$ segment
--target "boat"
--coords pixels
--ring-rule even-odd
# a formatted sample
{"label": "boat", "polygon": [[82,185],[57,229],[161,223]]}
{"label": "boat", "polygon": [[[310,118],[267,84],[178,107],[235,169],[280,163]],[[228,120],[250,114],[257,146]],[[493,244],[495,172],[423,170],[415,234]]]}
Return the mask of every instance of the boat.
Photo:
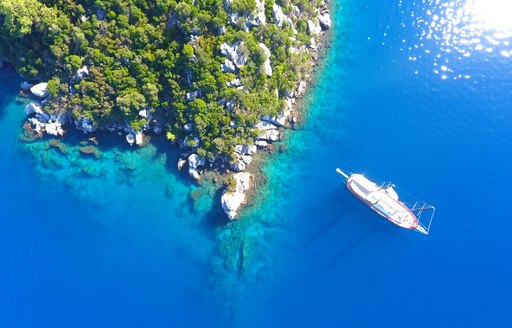
{"label": "boat", "polygon": [[[435,210],[435,207],[419,200],[411,202],[405,202],[400,199],[396,190],[396,186],[390,182],[379,185],[373,182],[361,174],[356,174],[346,173],[337,167],[336,172],[340,174],[345,180],[347,189],[369,207],[380,215],[396,225],[405,229],[412,230],[428,235]],[[431,213],[423,216],[426,224],[422,223],[420,219],[425,212]],[[429,216],[426,220],[424,216]]]}

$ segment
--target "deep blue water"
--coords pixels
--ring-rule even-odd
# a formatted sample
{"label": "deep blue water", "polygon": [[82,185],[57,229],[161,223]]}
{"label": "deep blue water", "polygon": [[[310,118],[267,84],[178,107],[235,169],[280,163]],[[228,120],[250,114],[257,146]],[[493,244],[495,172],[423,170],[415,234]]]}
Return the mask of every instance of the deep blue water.
{"label": "deep blue water", "polygon": [[[454,18],[451,8],[462,8],[460,3],[451,3],[361,0],[333,2],[334,24],[333,43],[316,85],[306,100],[310,107],[303,128],[288,135],[286,152],[277,154],[263,166],[269,183],[261,188],[256,204],[242,213],[240,220],[223,226],[218,211],[205,190],[195,203],[189,193],[199,190],[175,171],[176,153],[152,146],[136,151],[123,146],[102,146],[103,159],[76,158],[73,138],[67,138],[72,153],[62,157],[41,143],[28,145],[36,160],[17,139],[23,119],[23,106],[14,103],[19,80],[10,72],[0,72],[0,138],[3,147],[0,156],[0,214],[0,326],[190,326],[399,327],[508,326],[511,320],[512,254],[509,236],[512,224],[507,206],[512,164],[512,61],[509,43],[512,26],[496,26],[485,20],[501,12],[474,0],[472,10]],[[334,168],[338,166],[363,173],[378,181],[389,180],[438,207],[429,237],[399,229],[373,213],[346,191]],[[500,37],[494,34],[496,27],[506,31]]]}

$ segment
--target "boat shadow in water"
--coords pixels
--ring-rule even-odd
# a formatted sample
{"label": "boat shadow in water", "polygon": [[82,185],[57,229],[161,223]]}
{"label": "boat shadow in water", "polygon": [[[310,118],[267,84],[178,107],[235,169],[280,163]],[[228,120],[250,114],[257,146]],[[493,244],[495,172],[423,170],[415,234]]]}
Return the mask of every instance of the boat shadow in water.
{"label": "boat shadow in water", "polygon": [[[367,208],[362,203],[356,202],[349,193],[340,196],[339,190],[335,190],[323,202],[307,210],[313,213],[321,213],[323,214],[315,218],[316,222],[323,222],[322,226],[317,224],[309,229],[308,235],[303,237],[301,243],[296,247],[297,256],[301,258],[308,257],[322,259],[315,267],[310,269],[309,275],[318,278],[330,273],[354,261],[352,255],[363,253],[367,250],[371,251],[374,247],[376,238],[384,243],[390,238],[397,235],[400,231]],[[320,212],[320,209],[325,208],[326,204],[330,204],[331,210]]]}

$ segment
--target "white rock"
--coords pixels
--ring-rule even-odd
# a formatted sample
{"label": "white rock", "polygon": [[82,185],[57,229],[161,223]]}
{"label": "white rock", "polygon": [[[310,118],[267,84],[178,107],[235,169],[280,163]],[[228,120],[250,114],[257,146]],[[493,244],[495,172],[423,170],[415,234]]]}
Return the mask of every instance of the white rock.
{"label": "white rock", "polygon": [[235,153],[242,155],[254,155],[257,151],[257,147],[254,145],[248,146],[250,145],[236,145],[234,148]]}
{"label": "white rock", "polygon": [[75,75],[75,78],[79,80],[81,80],[85,77],[89,75],[89,71],[87,66],[83,66],[82,68],[78,69]]}
{"label": "white rock", "polygon": [[241,156],[241,158],[242,162],[248,165],[252,162],[252,156],[248,155],[245,155]]}
{"label": "white rock", "polygon": [[278,5],[274,3],[272,9],[272,13],[274,20],[275,24],[280,27],[282,27],[283,24],[286,20],[287,22],[287,18],[284,14],[281,7]]}
{"label": "white rock", "polygon": [[314,37],[311,37],[310,40],[310,48],[315,51],[319,48],[318,47],[316,43],[316,41]]}
{"label": "white rock", "polygon": [[195,154],[191,154],[188,158],[188,161],[189,167],[195,169],[200,166],[204,166],[205,165],[205,161],[204,157],[200,157],[200,156],[194,153]]}
{"label": "white rock", "polygon": [[178,161],[177,166],[178,170],[181,170],[183,167],[185,163],[186,163],[188,162],[184,159],[181,159],[181,157]]}
{"label": "white rock", "polygon": [[192,125],[193,124],[189,123],[184,125],[184,129],[186,132],[190,132],[192,129]]}
{"label": "white rock", "polygon": [[331,19],[329,13],[326,12],[318,16],[318,20],[322,29],[325,30],[326,30],[330,28],[332,24]]}
{"label": "white rock", "polygon": [[298,89],[297,87],[297,92],[296,92],[298,96],[300,96],[304,95],[306,88],[306,83],[305,81],[301,81],[299,84]]}
{"label": "white rock", "polygon": [[241,205],[245,203],[245,194],[250,187],[250,181],[251,175],[245,172],[241,172],[233,175],[234,180],[235,178],[236,184],[235,191],[231,192],[225,191],[221,198],[221,204],[223,209],[227,215],[230,220],[234,219],[238,213],[237,212]]}
{"label": "white rock", "polygon": [[136,145],[141,146],[143,143],[143,136],[142,132],[139,131],[135,133],[135,141]]}
{"label": "white rock", "polygon": [[236,68],[233,62],[230,60],[226,58],[224,62],[224,63],[221,64],[221,68],[222,72],[234,73],[236,72]]}
{"label": "white rock", "polygon": [[262,140],[258,140],[255,142],[255,146],[262,148],[264,148],[268,146],[268,143],[266,141]]}
{"label": "white rock", "polygon": [[241,160],[242,159],[237,159],[234,163],[230,165],[231,169],[236,172],[240,172],[245,170],[246,166],[246,163]]}
{"label": "white rock", "polygon": [[317,19],[316,18],[314,23],[312,20],[308,20],[307,23],[308,29],[311,35],[312,34],[320,34],[321,32],[321,27],[320,27]]}
{"label": "white rock", "polygon": [[230,45],[223,43],[221,46],[221,53],[227,57],[235,66],[239,68],[246,64],[247,60],[247,59],[242,52],[243,44],[243,42],[235,42],[234,44]]}
{"label": "white rock", "polygon": [[267,121],[260,121],[259,123],[254,126],[254,128],[261,130],[272,130],[277,129],[277,127],[269,122]]}
{"label": "white rock", "polygon": [[28,104],[27,104],[25,108],[25,111],[26,115],[30,115],[35,113],[39,113],[42,112],[42,105],[41,107],[40,103],[32,102]]}
{"label": "white rock", "polygon": [[227,103],[226,101],[226,108],[230,111],[232,111],[234,109],[234,105],[232,101],[228,101]]}
{"label": "white rock", "polygon": [[272,69],[270,61],[271,52],[270,51],[266,45],[262,43],[259,43],[259,45],[263,50],[267,58],[266,59],[263,66],[264,73],[268,76],[272,76]]}
{"label": "white rock", "polygon": [[189,168],[189,173],[190,177],[197,181],[201,180],[200,179],[200,175],[199,173],[196,169],[190,168]]}
{"label": "white rock", "polygon": [[39,133],[45,128],[45,124],[44,122],[40,122],[37,118],[33,117],[34,118],[29,118],[28,120],[31,124],[36,132]]}
{"label": "white rock", "polygon": [[226,82],[227,86],[230,87],[237,87],[241,86],[241,82],[239,78],[236,78],[231,81]]}
{"label": "white rock", "polygon": [[264,63],[263,67],[263,71],[268,77],[272,76],[273,72],[272,67],[270,61],[270,59],[267,59]]}
{"label": "white rock", "polygon": [[127,134],[126,137],[126,141],[131,145],[133,145],[135,142],[135,137],[134,135],[130,133],[131,134]]}
{"label": "white rock", "polygon": [[47,87],[47,83],[40,83],[31,87],[30,90],[34,95],[40,98],[45,98],[48,96]]}
{"label": "white rock", "polygon": [[274,142],[280,140],[280,135],[279,131],[275,130],[266,130],[268,131],[263,131],[258,137],[259,140],[262,140]]}
{"label": "white rock", "polygon": [[49,134],[55,136],[62,136],[64,135],[64,131],[62,128],[60,123],[59,122],[55,122],[53,123],[49,123],[45,124],[45,131]]}
{"label": "white rock", "polygon": [[145,110],[140,110],[138,114],[139,116],[144,118],[148,118],[149,111],[144,109]]}
{"label": "white rock", "polygon": [[264,25],[266,24],[265,7],[265,1],[263,0],[256,0],[256,7],[255,11],[253,11],[247,20],[247,23],[252,26],[257,26]]}

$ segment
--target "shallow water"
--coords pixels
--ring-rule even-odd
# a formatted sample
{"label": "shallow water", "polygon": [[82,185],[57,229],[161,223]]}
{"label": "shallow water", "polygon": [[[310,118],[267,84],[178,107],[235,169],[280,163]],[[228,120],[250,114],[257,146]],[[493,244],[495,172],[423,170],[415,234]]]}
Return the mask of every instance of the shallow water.
{"label": "shallow water", "polygon": [[[454,19],[448,9],[463,5],[455,2],[445,3],[365,0],[333,2],[335,28],[331,51],[316,85],[306,101],[310,108],[303,128],[287,135],[286,152],[276,154],[262,168],[269,179],[258,194],[256,203],[243,212],[239,221],[224,224],[211,187],[198,188],[174,168],[178,154],[154,139],[152,145],[138,150],[125,146],[121,138],[100,136],[99,159],[78,152],[84,137],[76,133],[65,138],[66,153],[48,145],[47,140],[28,145],[17,142],[24,116],[23,105],[14,103],[20,81],[12,72],[0,71],[0,181],[0,216],[0,322],[2,326],[214,326],[258,327],[263,326],[344,326],[402,327],[505,326],[511,319],[508,296],[512,290],[512,271],[508,232],[512,226],[506,207],[512,157],[512,87],[512,64],[508,53],[508,26],[502,27],[499,45],[482,36],[482,42],[461,42],[476,33],[496,36],[496,27],[481,22],[494,12],[475,0]],[[370,211],[347,192],[333,169],[338,167],[363,173],[378,181],[388,180],[436,205],[437,211],[429,237],[396,228]]]}

